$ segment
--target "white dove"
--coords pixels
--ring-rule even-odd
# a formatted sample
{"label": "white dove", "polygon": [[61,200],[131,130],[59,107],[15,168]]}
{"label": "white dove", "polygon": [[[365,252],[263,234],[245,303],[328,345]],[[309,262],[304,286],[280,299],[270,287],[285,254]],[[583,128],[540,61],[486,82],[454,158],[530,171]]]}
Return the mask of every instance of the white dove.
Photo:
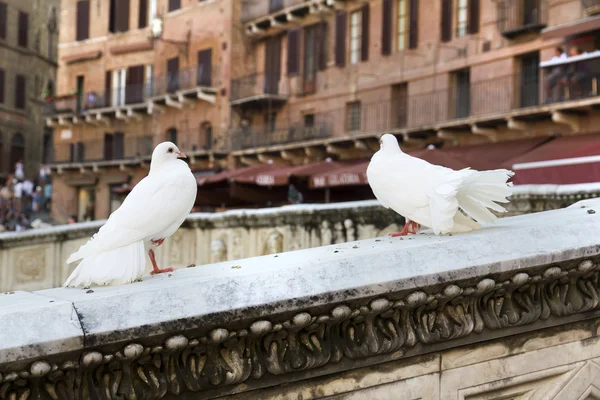
{"label": "white dove", "polygon": [[63,286],[70,287],[97,285],[119,285],[133,282],[141,277],[146,267],[146,248],[154,269],[151,274],[170,272],[172,268],[158,269],[153,248],[159,246],[179,228],[193,207],[196,198],[197,188],[196,180],[188,165],[180,159],[186,157],[174,143],[164,141],[153,150],[149,174],[136,185],[119,208],[110,215],[107,221],[92,238],[68,258],[67,263],[82,260]]}
{"label": "white dove", "polygon": [[508,203],[507,197],[512,194],[511,183],[506,182],[515,174],[511,171],[503,169],[484,171],[478,171],[467,168],[457,171],[444,167],[430,164],[426,161],[410,156],[402,151],[395,136],[386,134],[381,137],[379,151],[374,154],[367,168],[367,179],[376,197],[384,207],[390,208],[406,218],[406,223],[402,231],[391,235],[396,236],[418,233],[421,225],[433,229],[435,235],[466,232],[481,228],[480,223],[491,223],[498,218],[488,208],[498,212],[506,212],[505,208],[495,203]]}

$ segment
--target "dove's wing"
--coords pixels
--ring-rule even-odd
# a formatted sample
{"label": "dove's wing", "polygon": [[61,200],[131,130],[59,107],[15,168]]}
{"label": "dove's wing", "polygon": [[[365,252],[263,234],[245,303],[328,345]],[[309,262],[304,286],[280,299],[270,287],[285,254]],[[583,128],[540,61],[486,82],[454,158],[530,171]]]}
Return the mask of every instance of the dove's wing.
{"label": "dove's wing", "polygon": [[150,238],[162,232],[185,214],[189,213],[191,207],[189,197],[181,192],[189,189],[185,179],[191,179],[184,174],[171,175],[163,174],[157,176],[149,176],[141,180],[133,189],[118,209],[112,213],[104,226],[85,244],[75,253],[69,257],[68,263],[105,251],[128,245],[132,243]]}

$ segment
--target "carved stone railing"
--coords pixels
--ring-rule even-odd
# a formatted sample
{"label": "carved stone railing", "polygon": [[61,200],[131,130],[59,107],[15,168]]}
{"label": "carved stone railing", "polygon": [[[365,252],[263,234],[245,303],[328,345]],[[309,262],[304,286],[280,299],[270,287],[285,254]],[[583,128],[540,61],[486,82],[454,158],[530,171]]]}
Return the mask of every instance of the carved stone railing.
{"label": "carved stone railing", "polygon": [[[237,210],[213,214],[201,213],[191,214],[181,229],[158,249],[157,256],[161,264],[182,268],[192,264],[200,265],[224,261],[277,253],[382,236],[398,229],[403,221],[401,217],[381,207],[376,200],[322,205],[304,205],[252,210]],[[0,292],[14,290],[37,290],[60,286],[69,275],[73,267],[65,264],[66,259],[102,225],[105,221],[96,221],[16,233],[0,233]],[[515,193],[508,207],[510,216],[565,207],[581,199],[596,197],[600,194],[600,184],[581,185],[551,185],[515,187]]]}
{"label": "carved stone railing", "polygon": [[[125,286],[84,289],[52,289],[30,293],[19,292],[0,295],[0,399],[147,399],[170,398],[201,399],[232,395],[239,399],[266,399],[287,393],[294,398],[317,398],[358,390],[377,390],[383,376],[408,391],[410,378],[418,376],[421,392],[409,398],[441,399],[445,387],[465,385],[460,398],[486,391],[470,381],[489,375],[489,392],[498,393],[501,379],[506,379],[506,392],[528,380],[530,370],[537,368],[537,379],[566,376],[554,393],[574,378],[564,371],[576,370],[600,354],[597,326],[600,313],[600,200],[588,200],[564,209],[503,219],[482,230],[467,234],[438,237],[427,234],[402,239],[385,237],[184,269]],[[490,372],[482,368],[459,379],[456,365],[490,365],[497,357],[503,364]],[[544,358],[542,350],[559,345],[564,346]],[[569,392],[569,396],[552,398],[583,398],[583,393]],[[532,352],[527,362],[517,357],[523,352]],[[550,367],[561,369],[550,377],[546,372]],[[380,374],[372,381],[362,379],[372,373]],[[339,381],[327,381],[326,374]],[[469,344],[474,347],[452,350]]]}

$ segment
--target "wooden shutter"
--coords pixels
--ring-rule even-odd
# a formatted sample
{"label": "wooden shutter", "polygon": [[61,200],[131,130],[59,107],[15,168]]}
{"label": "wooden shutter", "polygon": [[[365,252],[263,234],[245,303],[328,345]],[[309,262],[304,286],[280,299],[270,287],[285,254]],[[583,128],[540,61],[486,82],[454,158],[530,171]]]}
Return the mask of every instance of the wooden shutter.
{"label": "wooden shutter", "polygon": [[116,15],[115,27],[117,32],[125,32],[129,30],[129,22],[130,4],[130,0],[120,0],[116,5],[115,11]]}
{"label": "wooden shutter", "polygon": [[85,146],[83,142],[77,142],[76,146],[77,152],[76,150],[78,160],[76,161],[80,161],[80,162],[85,160]]}
{"label": "wooden shutter", "polygon": [[409,49],[416,49],[418,46],[418,41],[419,19],[419,0],[410,0],[409,5]]}
{"label": "wooden shutter", "polygon": [[480,0],[469,0],[468,5],[468,21],[467,32],[470,34],[474,34],[479,32],[480,18]]}
{"label": "wooden shutter", "polygon": [[124,157],[124,134],[121,132],[116,132],[114,135],[114,158],[117,159],[123,159]]}
{"label": "wooden shutter", "polygon": [[319,24],[317,44],[318,46],[318,70],[324,70],[327,68],[329,44],[328,36],[329,34],[329,26],[327,22],[323,21]]}
{"label": "wooden shutter", "polygon": [[4,103],[5,101],[4,97],[5,89],[5,73],[3,69],[0,69],[0,104]]}
{"label": "wooden shutter", "polygon": [[198,52],[197,57],[197,86],[212,87],[212,49],[206,49]]}
{"label": "wooden shutter", "polygon": [[279,83],[281,75],[281,70],[280,66],[281,62],[281,35],[267,39],[265,53],[265,78],[264,87],[265,93],[272,94],[278,94]]}
{"label": "wooden shutter", "polygon": [[76,39],[78,41],[84,40],[89,38],[90,6],[89,0],[81,0],[77,3]]}
{"label": "wooden shutter", "polygon": [[382,7],[382,26],[381,49],[381,53],[384,55],[390,55],[392,46],[392,27],[393,9],[393,5],[392,0],[383,0]]}
{"label": "wooden shutter", "polygon": [[141,103],[143,100],[144,65],[138,65],[136,66],[132,66],[128,68],[126,78],[126,82],[125,95],[127,104],[137,103]]}
{"label": "wooden shutter", "polygon": [[441,42],[449,42],[452,38],[452,28],[453,6],[453,0],[442,0],[441,19]]}
{"label": "wooden shutter", "polygon": [[179,80],[178,76],[179,68],[179,58],[175,57],[167,60],[167,92],[173,92],[179,89]]}
{"label": "wooden shutter", "polygon": [[20,109],[25,109],[26,103],[25,105],[26,92],[25,94],[26,89],[26,85],[25,76],[21,75],[16,75],[15,84],[15,108]]}
{"label": "wooden shutter", "polygon": [[18,42],[19,46],[24,47],[28,47],[28,14],[24,12],[19,12],[18,27]]}
{"label": "wooden shutter", "polygon": [[168,11],[170,12],[178,9],[181,7],[180,2],[180,0],[169,0],[169,4]]}
{"label": "wooden shutter", "polygon": [[361,24],[361,61],[367,61],[369,56],[369,34],[370,10],[368,2],[362,7],[361,14],[362,19]]}
{"label": "wooden shutter", "polygon": [[111,102],[112,90],[112,71],[108,69],[105,73],[105,82],[104,99],[103,103],[104,107],[106,107],[110,106]]}
{"label": "wooden shutter", "polygon": [[6,3],[0,2],[0,38],[5,39],[6,37],[7,14],[7,7]]}
{"label": "wooden shutter", "polygon": [[346,41],[347,19],[347,15],[345,11],[338,11],[336,14],[335,37],[335,60],[336,66],[341,67],[345,66],[346,58]]}
{"label": "wooden shutter", "polygon": [[300,33],[300,29],[289,29],[287,36],[287,58],[287,70],[288,76],[295,75],[299,74],[299,59]]}
{"label": "wooden shutter", "polygon": [[104,160],[113,160],[114,158],[114,138],[113,134],[105,133],[104,138]]}
{"label": "wooden shutter", "polygon": [[138,24],[138,28],[145,28],[148,24],[148,0],[139,0],[139,5]]}

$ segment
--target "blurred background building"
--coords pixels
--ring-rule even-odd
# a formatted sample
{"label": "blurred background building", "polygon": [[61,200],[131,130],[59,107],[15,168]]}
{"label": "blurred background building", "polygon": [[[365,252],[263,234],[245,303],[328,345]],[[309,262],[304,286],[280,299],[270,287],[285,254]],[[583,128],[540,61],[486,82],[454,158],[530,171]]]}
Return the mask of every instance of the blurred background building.
{"label": "blurred background building", "polygon": [[51,151],[51,141],[50,132],[45,127],[43,116],[44,98],[54,92],[57,62],[58,29],[60,0],[39,0],[31,1],[1,0],[0,5],[0,184],[3,184],[9,174],[13,172],[17,162],[22,161],[25,176],[37,176],[43,157],[44,149]]}
{"label": "blurred background building", "polygon": [[62,222],[72,215],[80,220],[106,218],[148,170],[151,151],[157,143],[171,139],[188,155],[199,184],[197,209],[275,205],[291,202],[330,202],[373,198],[364,174],[369,157],[378,149],[378,137],[387,131],[396,135],[404,150],[432,162],[455,168],[471,167],[481,169],[508,167],[517,169],[516,184],[579,184],[600,181],[600,166],[595,157],[600,141],[597,135],[598,75],[600,71],[600,1],[587,0],[377,0],[365,1],[323,0],[119,0],[62,0],[57,96],[48,96],[45,124],[53,130],[53,217]]}

